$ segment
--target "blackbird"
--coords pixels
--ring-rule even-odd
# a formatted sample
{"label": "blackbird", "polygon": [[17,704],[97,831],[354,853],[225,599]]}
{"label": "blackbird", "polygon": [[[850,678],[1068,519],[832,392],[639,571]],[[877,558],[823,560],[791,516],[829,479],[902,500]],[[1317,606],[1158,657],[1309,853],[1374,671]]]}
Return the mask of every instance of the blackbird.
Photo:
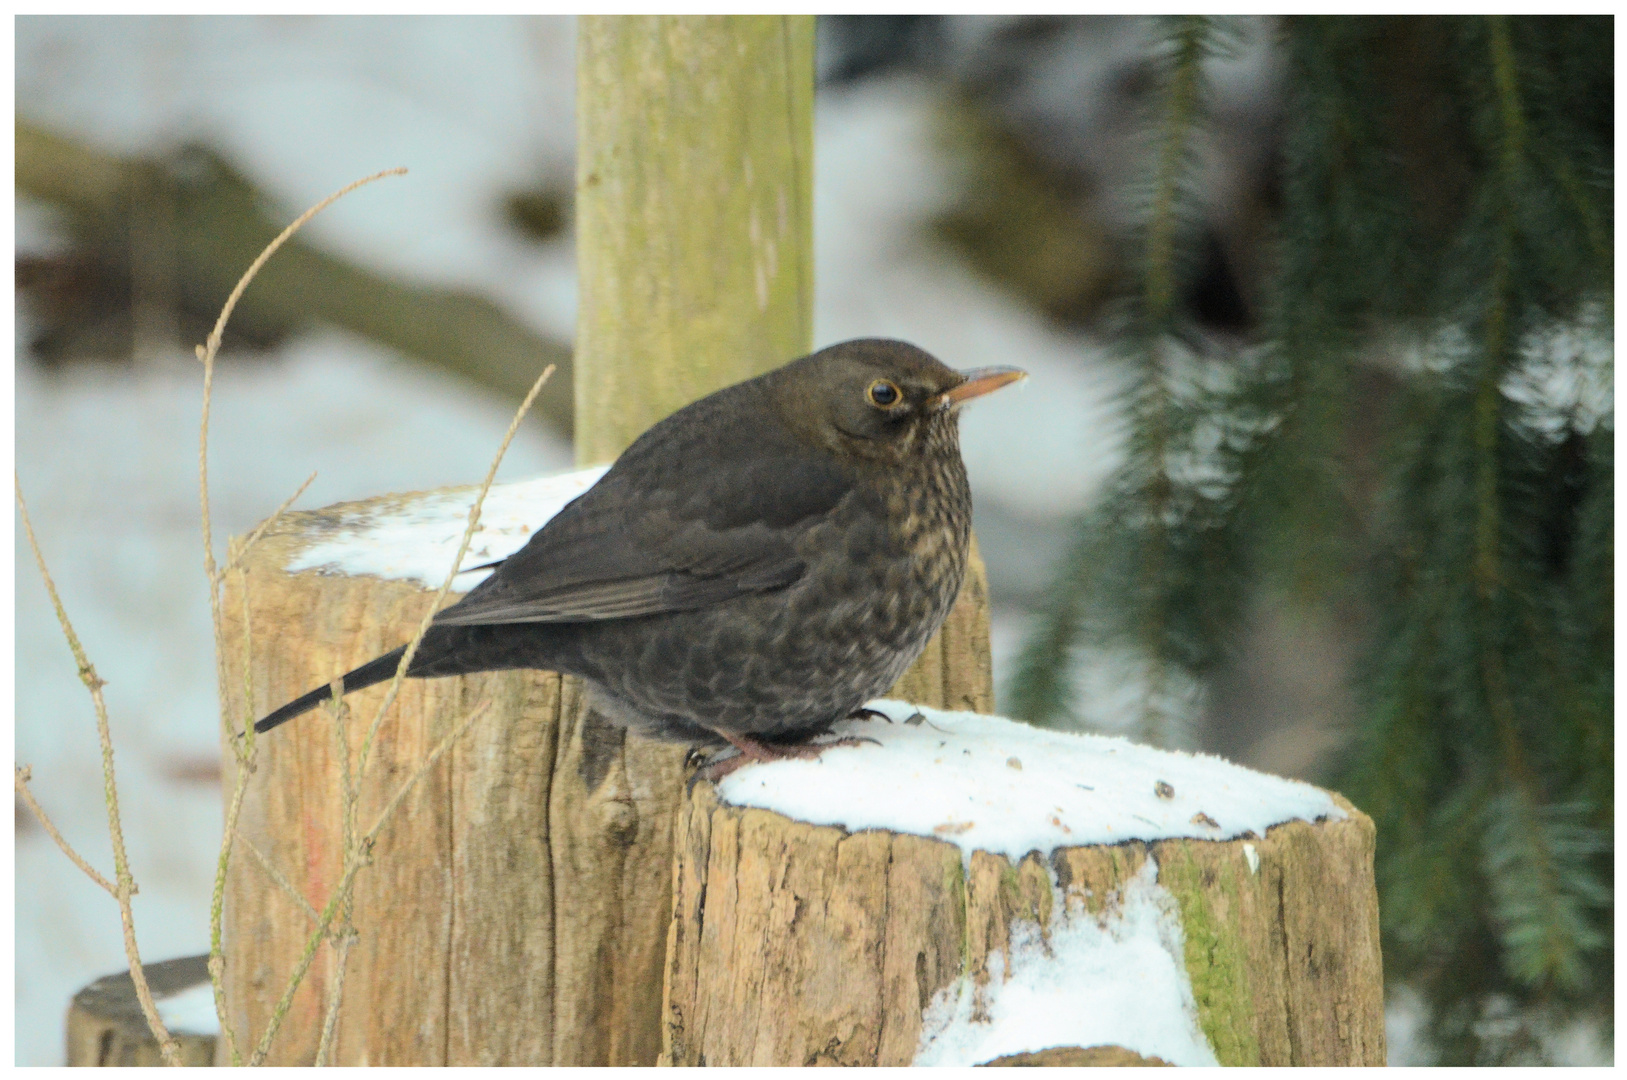
{"label": "blackbird", "polygon": [[[968,556],[972,503],[959,447],[958,410],[963,403],[1025,377],[1019,369],[1003,367],[957,372],[917,347],[888,339],[860,339],[832,346],[695,401],[648,429],[595,485],[561,510],[463,599],[437,613],[406,674],[417,679],[532,667],[582,677],[594,708],[612,722],[650,737],[740,751],[709,766],[716,773],[749,761],[818,754],[809,741],[893,685],[939,628],[959,592]],[[343,676],[346,693],[393,678],[405,648],[394,649]],[[270,713],[254,725],[262,733],[330,698],[324,685]]]}

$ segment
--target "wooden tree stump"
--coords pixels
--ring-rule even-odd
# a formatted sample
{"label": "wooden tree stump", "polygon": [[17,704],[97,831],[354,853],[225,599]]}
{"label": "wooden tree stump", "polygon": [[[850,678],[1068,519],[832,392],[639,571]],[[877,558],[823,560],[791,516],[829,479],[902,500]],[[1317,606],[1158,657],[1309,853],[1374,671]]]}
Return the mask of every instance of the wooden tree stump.
{"label": "wooden tree stump", "polygon": [[[67,1018],[67,1065],[72,1066],[163,1066],[161,1050],[144,1017],[128,970],[100,978],[75,994]],[[142,965],[144,973],[161,1014],[180,1048],[182,1065],[207,1066],[214,1064],[217,1036],[213,1030],[188,1030],[185,1020],[176,1016],[171,1006],[180,996],[205,992],[212,996],[205,955]],[[191,1018],[206,1020],[197,1027],[215,1028],[211,1004],[202,1015]]]}
{"label": "wooden tree stump", "polygon": [[[660,1047],[660,994],[671,906],[673,824],[685,779],[684,748],[627,736],[583,710],[577,680],[539,672],[507,672],[453,679],[408,680],[380,733],[359,816],[364,828],[440,739],[483,699],[494,705],[414,789],[383,836],[356,887],[356,943],[348,962],[334,1061],[340,1064],[572,1064],[655,1060]],[[249,554],[225,595],[229,644],[247,641],[253,700],[245,712],[239,675],[229,680],[228,716],[256,715],[407,639],[434,596],[425,582],[337,572],[326,559],[348,544],[366,550],[376,531],[416,520],[424,539],[403,538],[400,550],[452,554],[471,489],[381,499],[286,515]],[[340,781],[332,719],[317,710],[260,739],[258,768],[246,793],[226,896],[225,949],[230,1008],[235,1029],[259,1037],[311,930],[309,908],[322,909],[340,876]],[[960,601],[920,662],[900,682],[901,691],[936,705],[989,708],[992,698],[988,659],[986,584],[980,559],[974,559]],[[332,968],[331,953],[323,949],[274,1046],[270,1062],[292,1064],[314,1060]],[[547,514],[550,501],[494,487],[473,552],[499,556],[541,522],[514,524],[527,503]],[[386,689],[382,686],[352,694],[347,732],[353,757]],[[275,883],[261,856],[298,896]]]}
{"label": "wooden tree stump", "polygon": [[[1340,798],[1319,792],[1329,816],[1321,821],[1290,820],[1226,842],[1183,837],[1037,850],[1015,859],[949,842],[971,823],[949,821],[924,835],[806,823],[766,809],[730,804],[705,783],[697,784],[681,810],[666,983],[664,1063],[676,1065],[910,1065],[957,1000],[964,1031],[996,1022],[989,1012],[1004,986],[1023,978],[1022,963],[1066,965],[1092,933],[1125,935],[1131,897],[1157,897],[1180,927],[1179,966],[1169,945],[1170,969],[1184,972],[1193,1027],[1219,1064],[1383,1065],[1382,986],[1371,821]],[[892,775],[901,800],[962,800],[978,808],[1003,798],[977,785],[949,784],[902,766],[875,773],[875,784]],[[1183,782],[1174,832],[1218,833],[1228,814],[1189,809],[1209,805],[1205,791]],[[803,772],[812,799],[879,747],[825,754],[825,773]],[[723,792],[785,787],[775,765],[744,768],[723,783]],[[1159,1045],[1137,1044],[1134,1024],[1099,1039],[1139,1057],[1170,1057]],[[1004,1048],[977,1063],[1081,1044],[1064,1031],[1051,1043]],[[1116,969],[1102,976],[1109,999],[1142,972]],[[1034,771],[1034,756],[1014,745],[1006,765]],[[1065,1008],[1065,997],[1040,993],[1034,1008]],[[901,729],[874,725],[866,731],[890,745]],[[927,722],[951,727],[943,717],[928,711]],[[1101,784],[1091,775],[1077,775],[1080,786]],[[830,801],[851,802],[851,786]]]}

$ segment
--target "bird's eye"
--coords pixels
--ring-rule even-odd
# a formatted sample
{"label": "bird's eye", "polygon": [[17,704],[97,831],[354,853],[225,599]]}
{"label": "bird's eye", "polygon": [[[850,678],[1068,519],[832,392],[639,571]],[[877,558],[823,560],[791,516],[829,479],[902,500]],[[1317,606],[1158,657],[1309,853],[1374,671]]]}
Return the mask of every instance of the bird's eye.
{"label": "bird's eye", "polygon": [[866,397],[871,404],[883,408],[889,408],[901,400],[902,394],[897,385],[887,379],[879,379],[872,382],[866,390]]}

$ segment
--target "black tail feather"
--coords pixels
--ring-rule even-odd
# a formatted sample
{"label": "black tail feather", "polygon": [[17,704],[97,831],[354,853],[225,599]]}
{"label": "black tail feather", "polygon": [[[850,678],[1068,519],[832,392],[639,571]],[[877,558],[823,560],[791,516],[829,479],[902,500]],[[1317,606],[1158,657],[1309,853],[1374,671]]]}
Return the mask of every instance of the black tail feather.
{"label": "black tail feather", "polygon": [[[343,676],[343,688],[346,693],[368,687],[393,678],[405,650],[404,646],[374,659]],[[326,685],[309,692],[277,709],[254,724],[256,733],[263,733],[328,701],[331,696],[331,687]]]}

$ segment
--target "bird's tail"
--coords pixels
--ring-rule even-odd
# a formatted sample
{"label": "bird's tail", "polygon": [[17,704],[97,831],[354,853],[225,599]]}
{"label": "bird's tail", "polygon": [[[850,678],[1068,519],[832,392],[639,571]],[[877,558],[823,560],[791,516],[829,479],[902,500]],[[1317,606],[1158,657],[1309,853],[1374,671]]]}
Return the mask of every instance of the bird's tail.
{"label": "bird's tail", "polygon": [[[367,662],[343,676],[343,691],[347,693],[365,688],[393,678],[405,650],[403,646]],[[263,733],[328,701],[331,697],[331,686],[325,685],[307,693],[277,709],[255,723],[254,728],[257,733]]]}

